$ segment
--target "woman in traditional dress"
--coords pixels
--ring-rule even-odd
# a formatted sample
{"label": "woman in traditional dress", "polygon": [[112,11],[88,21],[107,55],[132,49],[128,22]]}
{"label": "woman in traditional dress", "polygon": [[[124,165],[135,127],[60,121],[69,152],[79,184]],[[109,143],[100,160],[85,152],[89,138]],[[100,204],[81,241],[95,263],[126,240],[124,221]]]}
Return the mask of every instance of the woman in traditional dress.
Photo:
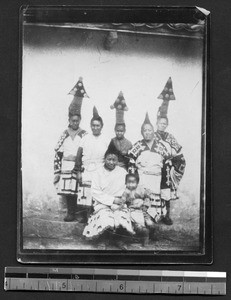
{"label": "woman in traditional dress", "polygon": [[[130,234],[134,234],[128,210],[119,213],[112,208],[116,205],[121,205],[122,201],[121,197],[125,189],[125,177],[127,173],[123,168],[117,166],[118,160],[118,150],[112,145],[109,146],[105,154],[105,161],[104,165],[97,169],[93,176],[91,189],[92,191],[93,205],[94,211],[91,217],[89,218],[88,223],[83,232],[83,234],[86,238],[95,240],[97,242],[97,246],[104,249],[113,237],[116,244],[120,249],[127,249],[123,240],[123,235],[121,232],[126,232]],[[117,233],[119,238],[116,239]],[[114,236],[111,233],[114,232]]]}
{"label": "woman in traditional dress", "polygon": [[115,137],[111,139],[111,144],[115,144],[114,145],[118,151],[119,156],[118,159],[118,165],[126,169],[127,171],[128,167],[129,159],[128,153],[131,148],[132,148],[132,144],[129,140],[125,138],[126,127],[124,117],[124,112],[128,110],[122,91],[121,91],[118,96],[113,105],[111,105],[111,109],[115,109],[116,115],[115,113],[116,120],[115,129],[114,127],[115,133]]}
{"label": "woman in traditional dress", "polygon": [[126,170],[128,169],[129,158],[128,153],[130,149],[131,151],[132,145],[132,144],[129,140],[124,137],[124,135],[126,131],[126,127],[125,123],[120,123],[122,124],[117,123],[115,126],[115,135],[117,135],[113,138],[112,138],[110,143],[115,145],[116,149],[117,147],[119,157],[118,158],[118,165]]}
{"label": "woman in traditional dress", "polygon": [[91,183],[93,174],[101,167],[103,166],[104,162],[104,156],[105,152],[108,148],[109,140],[102,132],[103,126],[103,120],[99,115],[95,106],[93,109],[93,116],[90,123],[92,133],[87,135],[82,139],[77,153],[75,166],[74,170],[77,172],[77,176],[80,182],[88,184],[90,187]]}
{"label": "woman in traditional dress", "polygon": [[160,144],[158,144],[154,137],[154,128],[149,119],[148,113],[147,113],[143,124],[141,128],[141,132],[143,139],[134,144],[132,148],[129,153],[130,157],[131,157],[130,162],[129,172],[138,172],[140,179],[140,185],[151,192],[151,198],[150,206],[147,211],[154,223],[160,221],[166,213],[165,203],[161,201],[160,192],[161,194],[160,188],[163,163],[163,154],[160,150]]}
{"label": "woman in traditional dress", "polygon": [[83,217],[82,222],[86,223],[92,208],[92,204],[91,185],[93,175],[99,168],[103,166],[104,160],[104,155],[109,143],[109,139],[102,133],[103,125],[103,120],[99,115],[95,106],[93,109],[93,116],[90,123],[92,133],[88,134],[82,139],[79,147],[77,152],[75,166],[73,170],[74,173],[77,174],[77,178],[79,185],[79,190],[82,189],[82,196],[78,200],[78,205],[82,207],[82,215]]}
{"label": "woman in traditional dress", "polygon": [[162,171],[161,190],[161,197],[162,201],[165,201],[167,211],[166,216],[161,220],[167,225],[171,225],[174,223],[170,217],[170,201],[178,198],[177,191],[178,186],[183,176],[186,164],[184,157],[182,153],[182,147],[177,141],[174,136],[166,131],[168,124],[168,116],[163,114],[157,117],[157,130],[155,133],[155,140],[162,146],[165,151],[163,151],[163,155],[164,159]]}
{"label": "woman in traditional dress", "polygon": [[161,220],[167,225],[171,225],[174,223],[170,217],[170,200],[178,199],[177,193],[177,189],[180,182],[183,176],[186,164],[184,157],[181,151],[182,149],[181,145],[177,141],[174,136],[166,131],[169,122],[168,119],[168,110],[170,101],[174,100],[176,99],[173,90],[173,86],[171,77],[170,76],[164,88],[161,93],[158,97],[158,99],[162,99],[162,103],[158,110],[157,117],[157,130],[155,133],[155,138],[156,142],[160,145],[159,149],[162,154],[164,159],[163,164],[162,172],[161,189],[161,196],[162,202],[165,202],[167,211],[166,216]]}
{"label": "woman in traditional dress", "polygon": [[61,136],[55,149],[54,170],[54,184],[57,190],[58,195],[61,195],[63,201],[66,202],[67,208],[67,214],[64,219],[64,221],[69,222],[75,219],[76,206],[77,196],[77,183],[75,173],[74,175],[72,171],[75,164],[77,150],[78,150],[82,138],[86,133],[86,131],[81,129],[79,126],[81,119],[80,111],[71,108],[69,111],[69,124],[68,129],[65,130]]}

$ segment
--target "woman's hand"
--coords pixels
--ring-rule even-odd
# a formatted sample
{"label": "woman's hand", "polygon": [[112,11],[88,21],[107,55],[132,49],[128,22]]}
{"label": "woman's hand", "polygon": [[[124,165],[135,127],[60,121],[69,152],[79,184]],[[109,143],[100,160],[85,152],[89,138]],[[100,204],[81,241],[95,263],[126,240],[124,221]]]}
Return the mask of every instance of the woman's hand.
{"label": "woman's hand", "polygon": [[114,204],[121,205],[123,202],[121,198],[117,197],[115,197],[113,203]]}
{"label": "woman's hand", "polygon": [[165,164],[170,164],[168,165],[172,166],[172,160],[171,162],[172,157],[168,157],[168,158],[165,162]]}
{"label": "woman's hand", "polygon": [[60,179],[60,174],[56,174],[54,177],[53,183],[54,185],[58,183]]}

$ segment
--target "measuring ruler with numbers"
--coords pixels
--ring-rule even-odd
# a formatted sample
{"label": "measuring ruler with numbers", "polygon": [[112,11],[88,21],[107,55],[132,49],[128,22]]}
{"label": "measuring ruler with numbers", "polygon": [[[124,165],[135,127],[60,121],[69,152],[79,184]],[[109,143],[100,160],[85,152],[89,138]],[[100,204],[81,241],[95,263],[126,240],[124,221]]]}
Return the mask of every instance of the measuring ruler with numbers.
{"label": "measuring ruler with numbers", "polygon": [[4,289],[7,291],[21,290],[40,291],[55,291],[107,293],[125,293],[148,294],[199,294],[222,295],[226,295],[226,272],[206,272],[184,271],[141,270],[123,269],[65,268],[22,267],[5,267]]}

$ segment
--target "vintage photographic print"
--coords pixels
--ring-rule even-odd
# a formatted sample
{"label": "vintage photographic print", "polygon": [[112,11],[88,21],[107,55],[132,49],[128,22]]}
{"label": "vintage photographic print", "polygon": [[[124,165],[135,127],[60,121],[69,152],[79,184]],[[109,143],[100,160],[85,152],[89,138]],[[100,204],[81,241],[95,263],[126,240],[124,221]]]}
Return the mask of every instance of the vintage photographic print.
{"label": "vintage photographic print", "polygon": [[205,143],[202,136],[206,134],[205,115],[206,100],[204,91],[205,81],[205,20],[199,20],[195,23],[100,23],[62,22],[54,18],[53,22],[40,21],[34,22],[27,16],[34,9],[22,11],[22,78],[21,101],[21,186],[20,245],[21,253],[67,253],[111,253],[161,253],[203,255],[204,239],[203,231],[206,224],[201,220],[205,214]]}

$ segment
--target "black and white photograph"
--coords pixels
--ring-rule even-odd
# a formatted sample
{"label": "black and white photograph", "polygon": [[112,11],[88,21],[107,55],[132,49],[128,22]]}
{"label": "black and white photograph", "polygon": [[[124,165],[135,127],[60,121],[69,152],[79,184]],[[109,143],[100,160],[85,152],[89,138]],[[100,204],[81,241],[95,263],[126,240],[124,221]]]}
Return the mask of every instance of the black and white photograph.
{"label": "black and white photograph", "polygon": [[206,163],[205,154],[206,121],[205,64],[205,20],[198,20],[194,23],[103,23],[61,22],[31,21],[26,10],[21,12],[24,18],[22,22],[21,127],[20,167],[21,183],[21,197],[20,240],[21,250],[30,253],[55,251],[73,253],[83,252],[88,253],[128,253],[185,254],[200,255],[204,253],[204,232],[206,224],[203,220],[207,201],[205,194]]}

